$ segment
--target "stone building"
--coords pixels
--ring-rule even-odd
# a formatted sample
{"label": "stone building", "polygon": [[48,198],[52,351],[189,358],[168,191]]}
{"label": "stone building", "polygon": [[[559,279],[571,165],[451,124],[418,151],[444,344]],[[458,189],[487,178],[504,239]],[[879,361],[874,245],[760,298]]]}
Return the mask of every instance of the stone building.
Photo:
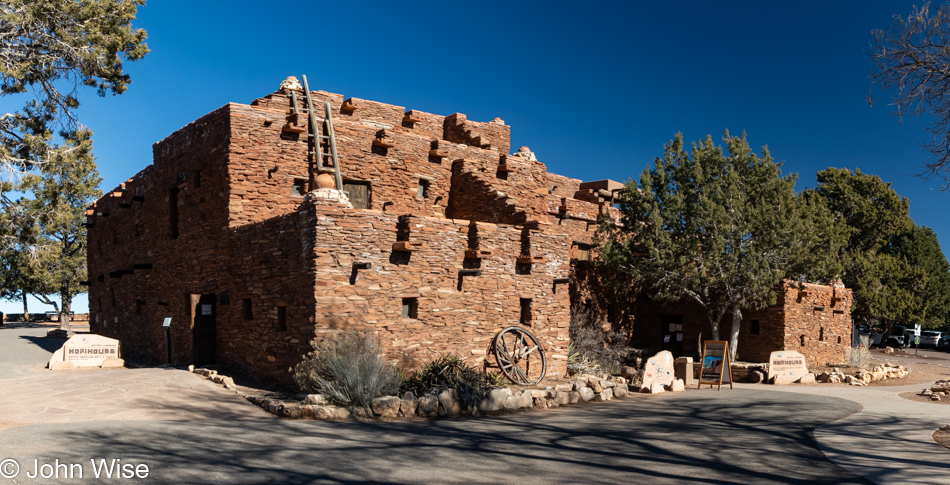
{"label": "stone building", "polygon": [[[737,360],[749,362],[768,362],[770,353],[779,350],[797,350],[805,356],[808,365],[840,364],[849,362],[853,326],[851,315],[853,300],[852,291],[839,284],[827,285],[784,281],[775,288],[776,304],[761,310],[744,310],[736,352]],[[711,329],[704,310],[697,304],[687,301],[678,302],[674,304],[650,301],[642,296],[635,306],[635,311],[632,342],[636,345],[671,351],[674,355],[697,356],[702,352],[701,340],[711,339]],[[720,339],[729,340],[732,317],[728,313],[720,326]]]}
{"label": "stone building", "polygon": [[[327,140],[311,145],[303,91],[292,77],[278,91],[245,105],[230,103],[202,117],[154,145],[154,163],[107,194],[88,209],[91,331],[120,339],[126,355],[164,363],[169,346],[172,362],[203,364],[213,362],[239,368],[265,380],[285,380],[315,336],[345,328],[377,331],[389,356],[411,369],[441,353],[454,352],[480,365],[495,334],[505,326],[520,325],[529,329],[545,346],[550,374],[564,374],[567,354],[572,261],[588,259],[598,215],[617,214],[609,199],[623,185],[609,181],[589,183],[549,173],[525,146],[510,156],[510,128],[499,119],[485,123],[470,121],[462,113],[445,116],[319,91],[311,93],[318,134],[326,131],[324,102],[330,106],[343,190],[316,190],[316,176],[327,167]],[[162,322],[172,316],[168,346]]]}
{"label": "stone building", "polygon": [[[227,365],[266,380],[285,381],[313,338],[342,329],[376,331],[388,355],[411,369],[442,353],[457,353],[476,365],[493,362],[486,352],[497,331],[512,324],[528,328],[545,345],[550,375],[565,374],[572,303],[592,309],[616,326],[629,328],[636,312],[631,301],[613,301],[588,273],[593,233],[600,215],[618,216],[611,199],[623,184],[611,181],[586,182],[550,173],[525,146],[510,155],[510,128],[501,119],[475,123],[459,113],[443,116],[321,91],[311,92],[313,117],[307,115],[304,92],[295,78],[288,78],[277,91],[247,104],[230,103],[194,121],[153,146],[153,164],[110,191],[87,210],[89,292],[91,331],[121,340],[125,355],[144,361]],[[324,103],[333,121],[335,147],[324,138],[309,139],[311,119],[318,136],[328,135]],[[317,186],[320,181],[338,170],[343,191]],[[663,312],[656,314],[635,317],[647,322]],[[338,165],[330,163],[335,148]]]}

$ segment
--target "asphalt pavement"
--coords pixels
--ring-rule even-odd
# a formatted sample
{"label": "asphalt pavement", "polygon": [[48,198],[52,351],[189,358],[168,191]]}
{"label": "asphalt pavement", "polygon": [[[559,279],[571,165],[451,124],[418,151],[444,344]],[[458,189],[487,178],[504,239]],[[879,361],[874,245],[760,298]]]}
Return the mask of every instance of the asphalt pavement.
{"label": "asphalt pavement", "polygon": [[[39,406],[45,392],[69,404],[69,394],[55,387],[70,382],[101,385],[103,397],[112,397],[110,414],[19,414],[20,426],[0,431],[0,473],[12,471],[14,459],[19,467],[17,478],[0,483],[79,483],[96,480],[94,462],[123,465],[133,477],[108,480],[120,483],[585,483],[870,483],[905,483],[913,475],[919,483],[950,483],[950,466],[943,468],[950,451],[928,441],[934,419],[912,420],[904,415],[928,415],[941,406],[898,399],[895,388],[853,395],[848,388],[742,385],[732,390],[692,389],[683,393],[636,397],[626,400],[483,418],[465,418],[415,422],[369,423],[276,420],[218,386],[204,387],[208,380],[180,371],[151,374],[155,368],[54,375],[40,367],[50,353],[30,333],[45,334],[45,329],[13,331],[0,330],[0,371],[9,377],[0,379],[0,411]],[[190,399],[143,400],[142,395],[163,382],[162,393],[219,403],[209,409],[183,406]],[[141,410],[161,406],[162,413],[121,414],[125,403]],[[875,425],[895,416],[901,419],[892,429]],[[121,385],[111,385],[100,376],[123,378]],[[66,379],[54,387],[47,379]],[[913,459],[905,462],[903,453],[913,453]],[[28,407],[23,394],[32,392]],[[38,465],[39,476],[29,478]],[[908,403],[927,407],[903,407]]]}

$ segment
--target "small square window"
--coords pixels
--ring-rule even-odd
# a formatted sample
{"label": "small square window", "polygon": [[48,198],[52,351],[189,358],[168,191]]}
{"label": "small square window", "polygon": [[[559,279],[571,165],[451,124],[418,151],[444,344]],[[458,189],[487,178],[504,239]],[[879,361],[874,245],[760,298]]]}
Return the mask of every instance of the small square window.
{"label": "small square window", "polygon": [[407,318],[418,319],[418,299],[414,297],[408,298],[402,298],[402,317]]}
{"label": "small square window", "polygon": [[419,179],[419,182],[417,192],[417,198],[422,199],[428,198],[429,192],[430,182],[424,179]]}
{"label": "small square window", "polygon": [[575,243],[576,252],[575,253],[577,261],[591,261],[591,245],[578,243]]}
{"label": "small square window", "polygon": [[304,196],[306,193],[306,180],[301,178],[295,178],[293,184],[291,194],[297,196]]}

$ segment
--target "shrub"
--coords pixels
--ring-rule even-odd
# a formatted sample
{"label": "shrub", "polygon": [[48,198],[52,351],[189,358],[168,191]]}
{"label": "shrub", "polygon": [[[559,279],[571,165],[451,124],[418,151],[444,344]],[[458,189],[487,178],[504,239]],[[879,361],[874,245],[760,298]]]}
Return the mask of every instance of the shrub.
{"label": "shrub", "polygon": [[870,352],[867,348],[862,346],[863,347],[852,347],[850,355],[850,365],[857,367],[864,368],[868,366],[871,362],[871,356]]}
{"label": "shrub", "polygon": [[597,320],[589,309],[582,309],[575,306],[572,310],[569,332],[571,344],[577,355],[575,362],[580,366],[593,369],[599,368],[601,372],[612,375],[620,372],[627,354],[626,343],[626,336],[620,332],[605,330],[605,323]]}
{"label": "shrub", "polygon": [[460,401],[466,408],[474,409],[481,400],[485,399],[489,391],[499,385],[494,383],[501,381],[501,376],[496,373],[486,374],[467,364],[459,356],[450,354],[429,362],[405,381],[403,388],[419,395],[430,393],[437,393],[445,390],[456,389]]}
{"label": "shrub", "polygon": [[394,394],[398,391],[403,379],[403,372],[397,365],[385,361],[382,355],[375,335],[368,333],[343,332],[329,337],[319,344],[313,340],[314,351],[307,354],[296,367],[294,378],[300,388],[307,392],[320,392],[336,404],[367,406],[377,397]]}
{"label": "shrub", "polygon": [[588,374],[597,374],[601,371],[599,365],[588,357],[578,352],[577,347],[571,342],[568,349],[567,370],[571,375]]}

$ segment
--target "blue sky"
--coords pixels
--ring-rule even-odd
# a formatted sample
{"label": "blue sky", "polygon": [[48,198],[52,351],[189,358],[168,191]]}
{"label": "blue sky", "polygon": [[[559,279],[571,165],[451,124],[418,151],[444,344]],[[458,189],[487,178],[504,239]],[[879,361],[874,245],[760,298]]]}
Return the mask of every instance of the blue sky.
{"label": "blue sky", "polygon": [[[151,145],[200,116],[229,102],[247,103],[276,89],[285,76],[307,74],[311,87],[445,115],[460,111],[476,122],[501,117],[512,127],[512,146],[529,145],[549,171],[585,180],[637,178],[678,131],[689,141],[746,131],[753,147],[767,146],[786,173],[799,173],[798,189],[815,186],[815,173],[830,166],[854,168],[879,176],[910,200],[913,220],[934,229],[947,253],[950,227],[942,208],[950,202],[950,194],[913,176],[928,156],[921,148],[926,120],[893,117],[886,93],[874,92],[874,107],[868,105],[871,29],[890,27],[893,14],[908,14],[915,2],[586,2],[302,2],[277,4],[243,1],[153,1],[141,9],[135,25],[149,31],[150,55],[126,67],[134,82],[124,95],[99,98],[91,91],[81,92],[80,120],[94,131],[95,152],[106,191],[151,164]],[[16,110],[20,101],[0,98],[0,111]],[[21,305],[2,301],[0,311],[20,312]],[[86,310],[85,298],[76,299],[77,312]],[[47,310],[34,302],[32,311]]]}

